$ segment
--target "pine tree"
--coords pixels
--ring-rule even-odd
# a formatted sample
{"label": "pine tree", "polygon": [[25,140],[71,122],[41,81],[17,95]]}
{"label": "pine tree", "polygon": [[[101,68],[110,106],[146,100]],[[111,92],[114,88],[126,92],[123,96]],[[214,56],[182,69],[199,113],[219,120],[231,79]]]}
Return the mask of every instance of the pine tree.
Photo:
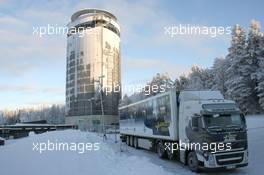
{"label": "pine tree", "polygon": [[245,57],[247,56],[246,51],[246,39],[244,30],[238,25],[236,25],[233,30],[232,33],[231,47],[229,48],[229,52],[226,58],[228,62],[227,77],[226,85],[227,89],[227,93],[230,98],[236,101],[239,105],[242,111],[246,112],[246,113],[250,112],[250,108],[249,110],[248,105],[247,99],[251,94],[251,89],[248,85],[249,79],[243,75],[243,65],[245,65]]}
{"label": "pine tree", "polygon": [[213,70],[208,68],[204,69],[203,68],[202,75],[203,86],[205,90],[212,90],[214,84],[213,83],[214,76],[213,74]]}
{"label": "pine tree", "polygon": [[257,76],[258,83],[257,90],[259,101],[259,103],[262,109],[262,113],[264,110],[264,33],[263,33],[258,37],[260,38],[260,42],[257,48],[257,59],[258,63]]}
{"label": "pine tree", "polygon": [[[164,92],[164,88],[166,92],[168,90],[173,87],[174,87],[174,83],[171,79],[167,73],[162,74],[158,73],[157,72],[156,76],[153,77],[151,82],[149,82],[147,87],[151,89],[148,90],[150,90],[150,94],[147,96],[152,96],[162,92]],[[159,89],[154,91],[153,91],[153,87],[157,87]]]}
{"label": "pine tree", "polygon": [[176,88],[179,92],[180,91],[187,89],[187,88],[189,85],[189,79],[186,75],[182,74],[184,75],[178,76],[180,77],[175,80]]}
{"label": "pine tree", "polygon": [[250,94],[249,94],[247,102],[248,102],[248,106],[246,106],[250,109],[251,113],[260,113],[259,98],[257,94],[258,80],[257,72],[258,68],[258,50],[260,42],[260,25],[258,21],[252,20],[250,27],[250,30],[248,35],[247,44],[246,50],[247,54],[245,58],[244,63],[241,67],[241,71],[242,71],[244,77],[248,80],[247,85],[250,89]]}
{"label": "pine tree", "polygon": [[192,66],[190,74],[188,75],[189,79],[189,83],[187,88],[191,90],[204,90],[204,86],[202,74],[203,72],[202,68],[198,67],[200,66],[193,65],[195,66]]}
{"label": "pine tree", "polygon": [[218,57],[220,58],[215,58],[214,63],[212,69],[213,79],[213,83],[212,90],[219,90],[225,97],[227,96],[226,94],[227,90],[225,82],[227,81],[227,76],[226,71],[228,67],[228,60],[223,57]]}

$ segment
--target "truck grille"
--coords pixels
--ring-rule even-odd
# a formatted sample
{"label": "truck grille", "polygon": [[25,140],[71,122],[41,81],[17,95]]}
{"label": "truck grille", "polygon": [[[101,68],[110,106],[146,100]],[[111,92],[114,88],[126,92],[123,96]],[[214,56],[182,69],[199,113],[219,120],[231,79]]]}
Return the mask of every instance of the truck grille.
{"label": "truck grille", "polygon": [[242,162],[244,157],[244,153],[235,153],[233,154],[228,154],[220,155],[216,155],[216,160],[218,165],[226,165],[240,163]]}

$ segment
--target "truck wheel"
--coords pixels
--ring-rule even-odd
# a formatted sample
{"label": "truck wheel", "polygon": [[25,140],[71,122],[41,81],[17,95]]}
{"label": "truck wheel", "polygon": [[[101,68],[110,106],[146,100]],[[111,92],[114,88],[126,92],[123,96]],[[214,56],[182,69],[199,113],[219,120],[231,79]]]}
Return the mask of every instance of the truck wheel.
{"label": "truck wheel", "polygon": [[138,148],[138,138],[136,137],[134,137],[134,142],[133,140],[134,146],[137,150]]}
{"label": "truck wheel", "polygon": [[165,158],[166,157],[166,153],[163,142],[162,141],[158,141],[157,144],[157,153],[160,158]]}
{"label": "truck wheel", "polygon": [[172,150],[172,145],[170,145],[169,149],[166,149],[167,156],[169,160],[173,160],[175,157],[175,152],[174,151],[176,150]]}
{"label": "truck wheel", "polygon": [[194,172],[199,172],[199,162],[198,160],[195,152],[190,152],[188,155],[187,162],[190,170]]}

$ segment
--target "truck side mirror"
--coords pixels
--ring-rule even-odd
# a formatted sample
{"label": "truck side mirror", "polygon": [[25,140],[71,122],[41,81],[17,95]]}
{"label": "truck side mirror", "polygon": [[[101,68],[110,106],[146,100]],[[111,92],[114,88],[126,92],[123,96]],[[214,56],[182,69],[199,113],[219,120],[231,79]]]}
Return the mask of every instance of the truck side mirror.
{"label": "truck side mirror", "polygon": [[242,112],[240,115],[242,120],[246,127],[247,127],[246,123],[246,119],[244,114]]}
{"label": "truck side mirror", "polygon": [[196,117],[193,117],[192,120],[191,124],[192,122],[192,130],[194,131],[198,131],[198,119],[200,118]]}

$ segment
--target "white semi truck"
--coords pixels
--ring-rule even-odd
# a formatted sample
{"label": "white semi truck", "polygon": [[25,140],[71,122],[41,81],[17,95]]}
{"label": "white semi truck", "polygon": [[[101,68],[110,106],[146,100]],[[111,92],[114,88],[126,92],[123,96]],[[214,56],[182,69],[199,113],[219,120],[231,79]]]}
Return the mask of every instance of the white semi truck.
{"label": "white semi truck", "polygon": [[119,107],[120,125],[120,138],[128,145],[137,148],[142,148],[156,151],[159,157],[163,158],[176,159],[189,166],[190,170],[197,172],[202,169],[208,169],[219,168],[232,169],[248,165],[248,155],[247,132],[245,118],[236,105],[234,101],[225,100],[219,91],[183,91],[179,92],[175,90],[170,91],[124,106]]}

